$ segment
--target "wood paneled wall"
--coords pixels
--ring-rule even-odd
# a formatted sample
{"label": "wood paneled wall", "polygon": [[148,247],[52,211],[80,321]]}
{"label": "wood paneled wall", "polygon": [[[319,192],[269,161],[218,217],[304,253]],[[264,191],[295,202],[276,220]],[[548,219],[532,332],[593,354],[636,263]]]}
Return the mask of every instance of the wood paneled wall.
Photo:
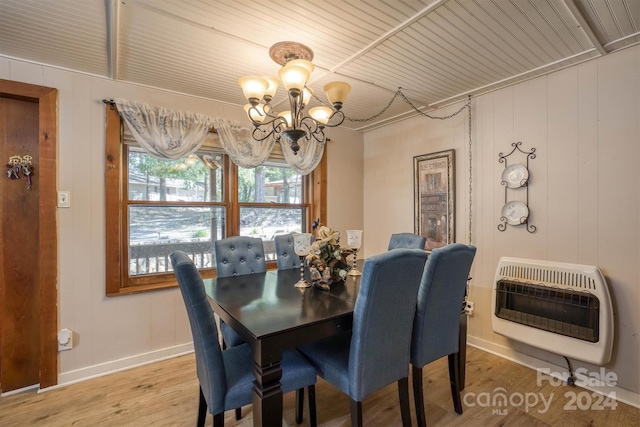
{"label": "wood paneled wall", "polygon": [[[74,331],[74,349],[59,353],[58,381],[62,384],[164,358],[191,350],[191,335],[183,302],[177,288],[115,298],[105,297],[105,108],[101,100],[120,97],[175,109],[202,113],[231,120],[246,121],[246,116],[241,107],[155,89],[133,85],[69,71],[0,57],[0,79],[40,85],[58,89],[58,156],[57,160],[58,190],[71,192],[71,209],[58,209],[58,295],[46,295],[59,301],[59,328],[68,328]],[[329,208],[328,223],[337,228],[362,228],[362,158],[363,134],[356,132],[337,129],[327,133],[337,149],[328,151]],[[331,215],[343,218],[335,226]],[[354,208],[348,205],[353,200]]]}
{"label": "wood paneled wall", "polygon": [[[640,151],[640,45],[610,55],[473,98],[473,192],[473,242],[478,248],[472,272],[473,279],[470,297],[476,304],[476,315],[469,319],[469,334],[472,342],[506,354],[513,349],[563,367],[565,363],[561,357],[510,341],[493,333],[491,323],[491,293],[496,266],[501,256],[535,258],[600,266],[608,280],[613,298],[616,328],[613,360],[605,367],[617,374],[619,387],[640,394],[640,374],[636,367],[640,354],[640,312],[637,308],[640,298]],[[413,230],[412,156],[456,148],[457,241],[468,243],[469,160],[466,117],[458,117],[443,121],[415,118],[365,134],[365,230],[378,230],[369,234],[366,255],[384,251],[391,233]],[[504,165],[498,162],[499,152],[508,153],[512,142],[522,141],[524,149],[536,148],[536,158],[530,161],[529,208],[537,232],[531,234],[522,227],[508,226],[504,233],[497,230],[505,189],[499,184]],[[448,115],[463,104],[458,104],[436,111],[436,115]]]}

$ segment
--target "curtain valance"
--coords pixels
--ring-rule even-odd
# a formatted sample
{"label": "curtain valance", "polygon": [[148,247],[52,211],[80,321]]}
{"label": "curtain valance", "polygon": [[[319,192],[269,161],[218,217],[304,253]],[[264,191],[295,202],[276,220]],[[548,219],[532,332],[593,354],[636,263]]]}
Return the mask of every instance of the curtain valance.
{"label": "curtain valance", "polygon": [[138,145],[150,155],[159,159],[174,160],[186,157],[200,149],[211,128],[215,128],[222,148],[236,165],[246,168],[252,168],[263,164],[272,156],[283,158],[291,168],[298,173],[306,175],[315,169],[321,160],[324,150],[324,145],[301,137],[299,141],[300,148],[297,154],[292,151],[288,140],[282,138],[279,149],[274,150],[275,141],[272,137],[262,141],[257,141],[252,138],[252,128],[239,123],[216,117],[209,117],[203,114],[171,110],[161,107],[152,107],[143,103],[117,98],[115,102],[121,117],[126,124]]}
{"label": "curtain valance", "polygon": [[212,125],[211,119],[203,114],[171,110],[161,107],[154,107],[138,102],[117,98],[115,102],[121,117],[127,125],[137,142],[148,154],[159,159],[169,159],[173,160],[184,158],[198,150],[203,143]]}

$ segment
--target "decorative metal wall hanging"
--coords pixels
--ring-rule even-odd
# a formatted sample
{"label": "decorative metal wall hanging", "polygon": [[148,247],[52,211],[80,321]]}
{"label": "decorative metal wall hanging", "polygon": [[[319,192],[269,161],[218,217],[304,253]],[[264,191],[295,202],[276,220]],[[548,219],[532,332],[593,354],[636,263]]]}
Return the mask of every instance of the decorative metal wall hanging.
{"label": "decorative metal wall hanging", "polygon": [[33,173],[32,156],[28,155],[24,156],[11,156],[8,163],[6,164],[7,170],[7,176],[12,180],[16,179],[20,179],[21,175],[26,176],[28,181],[27,190],[32,190],[32,175]]}
{"label": "decorative metal wall hanging", "polygon": [[[528,152],[524,151],[520,148],[523,142],[517,142],[510,145],[514,148],[507,154],[499,153],[499,162],[505,165],[501,178],[501,183],[504,187],[505,195],[505,202],[501,211],[500,223],[497,227],[499,231],[504,231],[507,225],[517,226],[520,225],[525,225],[528,232],[533,233],[537,228],[529,222],[530,213],[529,209],[528,186],[530,178],[529,171],[529,159],[535,159],[535,147]],[[512,163],[510,166],[507,158],[513,154],[517,150],[526,156],[526,165],[518,163]],[[514,200],[508,200],[509,191],[516,191],[525,189],[526,201]]]}

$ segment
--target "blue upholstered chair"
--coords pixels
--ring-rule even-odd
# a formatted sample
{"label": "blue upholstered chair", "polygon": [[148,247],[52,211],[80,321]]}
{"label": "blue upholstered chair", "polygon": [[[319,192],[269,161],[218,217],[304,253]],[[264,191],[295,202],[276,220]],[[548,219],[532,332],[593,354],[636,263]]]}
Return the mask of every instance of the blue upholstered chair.
{"label": "blue upholstered chair", "polygon": [[444,356],[448,356],[451,389],[455,410],[458,414],[462,413],[460,390],[459,363],[460,365],[459,346],[460,322],[461,308],[465,293],[467,280],[476,251],[476,247],[455,243],[432,251],[427,261],[418,293],[417,307],[413,327],[411,350],[412,378],[418,426],[426,426],[423,391],[422,370],[425,365]]}
{"label": "blue upholstered chair", "polygon": [[[274,237],[275,250],[277,259],[277,270],[300,268],[300,257],[295,253],[294,246],[294,240],[292,234],[286,234],[284,235],[279,235]],[[311,237],[311,243],[315,240],[313,234]]]}
{"label": "blue upholstered chair", "polygon": [[217,277],[225,277],[255,273],[261,273],[266,271],[266,264],[263,243],[261,239],[244,236],[234,236],[219,240],[214,241],[214,248],[216,256]]}
{"label": "blue upholstered chair", "polygon": [[390,240],[388,247],[388,250],[396,249],[400,248],[417,249],[425,249],[426,243],[426,237],[417,235],[412,233],[398,233],[396,234],[392,234]]}
{"label": "blue upholstered chair", "polygon": [[427,254],[424,250],[410,249],[396,249],[365,259],[358,298],[353,312],[353,326],[351,334],[347,333],[308,344],[298,349],[312,362],[320,376],[349,396],[351,404],[351,426],[362,426],[362,402],[366,396],[397,380],[403,425],[410,425],[410,416],[408,383],[411,330],[415,312],[417,293]]}
{"label": "blue upholstered chair", "polygon": [[277,260],[277,266],[278,270],[300,268],[300,259],[294,250],[294,240],[292,234],[287,234],[283,235],[274,236],[274,241]]}
{"label": "blue upholstered chair", "polygon": [[[214,426],[224,426],[224,411],[251,404],[254,378],[252,373],[253,361],[251,349],[247,343],[222,351],[218,339],[218,334],[212,309],[206,297],[203,280],[194,264],[184,252],[178,251],[171,254],[171,262],[184,300],[190,323],[196,359],[196,371],[200,386],[200,396],[198,414],[198,426],[204,426],[207,407],[214,419]],[[281,386],[284,393],[295,390],[298,392],[307,386],[308,390],[310,425],[316,426],[315,391],[316,374],[314,367],[300,354],[295,349],[283,353]],[[296,420],[299,424],[302,419],[301,407],[296,406]]]}
{"label": "blue upholstered chair", "polygon": [[[266,272],[266,264],[264,252],[264,247],[261,239],[244,236],[234,236],[213,242],[216,257],[217,277],[225,277],[255,273],[261,273]],[[244,342],[236,332],[225,323],[221,322],[220,326],[223,338],[223,347],[232,347],[244,343]]]}

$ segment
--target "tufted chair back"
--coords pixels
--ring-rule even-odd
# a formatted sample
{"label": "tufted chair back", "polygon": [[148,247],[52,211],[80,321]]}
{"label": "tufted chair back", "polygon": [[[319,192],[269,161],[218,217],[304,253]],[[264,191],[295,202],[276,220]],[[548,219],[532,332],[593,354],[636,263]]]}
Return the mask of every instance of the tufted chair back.
{"label": "tufted chair back", "polygon": [[277,259],[277,266],[278,270],[300,268],[300,261],[299,257],[294,250],[294,240],[292,234],[286,234],[284,235],[279,235],[274,237],[275,248]]}
{"label": "tufted chair back", "polygon": [[390,240],[388,247],[388,250],[396,249],[400,248],[415,249],[425,249],[426,243],[426,237],[417,235],[412,233],[398,233],[396,234],[392,234]]}
{"label": "tufted chair back", "polygon": [[450,383],[455,412],[462,414],[462,408],[460,396],[461,380],[459,375],[460,369],[460,324],[461,310],[469,274],[476,251],[476,247],[459,243],[454,243],[432,251],[426,263],[418,293],[417,306],[413,326],[411,350],[414,395],[418,426],[426,426],[422,378],[422,367],[444,356],[449,356]]}
{"label": "tufted chair back", "polygon": [[225,239],[214,241],[214,247],[216,256],[217,276],[224,277],[266,272],[266,264],[263,244],[261,239],[244,236],[233,236]]}
{"label": "tufted chair back", "polygon": [[202,278],[196,267],[184,252],[177,251],[171,254],[171,261],[185,304],[191,328],[196,359],[196,371],[200,386],[207,405],[214,414],[224,411],[227,386],[224,363],[218,339],[218,333],[212,308],[207,299]]}

